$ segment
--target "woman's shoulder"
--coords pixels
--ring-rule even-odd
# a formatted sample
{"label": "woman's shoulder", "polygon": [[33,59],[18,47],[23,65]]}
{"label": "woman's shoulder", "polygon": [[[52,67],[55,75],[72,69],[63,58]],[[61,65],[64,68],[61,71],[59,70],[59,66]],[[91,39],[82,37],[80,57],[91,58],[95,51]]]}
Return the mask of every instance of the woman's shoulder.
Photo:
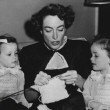
{"label": "woman's shoulder", "polygon": [[90,51],[90,43],[88,41],[84,40],[72,39],[73,40],[69,39],[68,39],[67,43],[67,47],[70,48],[76,48],[74,49],[85,51],[83,50],[87,51]]}
{"label": "woman's shoulder", "polygon": [[23,47],[21,50],[29,50],[36,49],[38,47],[39,43],[33,43],[35,44],[28,45]]}
{"label": "woman's shoulder", "polygon": [[40,50],[41,46],[39,43],[35,43],[27,46],[25,46],[20,50],[19,55],[23,55],[34,54],[36,52]]}
{"label": "woman's shoulder", "polygon": [[74,39],[68,39],[68,43],[75,45],[89,45],[89,42],[84,38],[76,38]]}

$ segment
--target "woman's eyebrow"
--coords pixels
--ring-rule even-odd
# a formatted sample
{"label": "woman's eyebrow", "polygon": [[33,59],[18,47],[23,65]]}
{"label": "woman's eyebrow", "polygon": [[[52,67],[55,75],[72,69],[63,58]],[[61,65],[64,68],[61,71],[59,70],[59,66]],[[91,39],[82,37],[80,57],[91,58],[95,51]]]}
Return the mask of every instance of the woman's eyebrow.
{"label": "woman's eyebrow", "polygon": [[93,51],[94,54],[97,54],[97,52]]}
{"label": "woman's eyebrow", "polygon": [[[44,28],[48,28],[53,29],[53,27],[48,26],[44,26]],[[64,25],[61,25],[56,28],[64,27]]]}
{"label": "woman's eyebrow", "polygon": [[52,27],[48,26],[44,26],[44,28],[51,28],[52,30]]}
{"label": "woman's eyebrow", "polygon": [[64,25],[61,25],[56,28],[64,27]]}

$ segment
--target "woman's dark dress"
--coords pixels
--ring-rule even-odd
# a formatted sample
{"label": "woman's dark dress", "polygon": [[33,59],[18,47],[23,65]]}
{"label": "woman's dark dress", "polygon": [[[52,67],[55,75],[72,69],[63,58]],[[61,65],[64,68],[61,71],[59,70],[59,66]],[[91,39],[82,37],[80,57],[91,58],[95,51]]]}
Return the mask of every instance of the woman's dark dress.
{"label": "woman's dark dress", "polygon": [[[40,71],[45,71],[52,76],[52,77],[58,75],[56,74],[61,74],[67,71],[68,70],[76,70],[83,78],[87,78],[90,73],[91,69],[91,64],[90,59],[91,55],[90,50],[89,43],[85,41],[77,40],[67,40],[67,42],[64,47],[57,51],[58,52],[66,59],[67,63],[69,66],[70,67],[59,70],[54,70],[48,71],[50,70],[45,70],[45,68],[48,63],[55,52],[47,48],[43,43],[39,43],[33,44],[22,49],[19,55],[19,58],[22,69],[25,74],[25,88],[29,88],[30,86],[34,85],[34,81],[36,76],[39,72]],[[82,94],[76,90],[79,88],[76,86],[71,85],[67,85],[67,87],[66,87],[69,94],[71,94],[69,98],[53,103],[47,105],[50,109],[55,110],[85,110],[85,106]],[[38,104],[37,100],[33,105],[34,107],[37,103]]]}

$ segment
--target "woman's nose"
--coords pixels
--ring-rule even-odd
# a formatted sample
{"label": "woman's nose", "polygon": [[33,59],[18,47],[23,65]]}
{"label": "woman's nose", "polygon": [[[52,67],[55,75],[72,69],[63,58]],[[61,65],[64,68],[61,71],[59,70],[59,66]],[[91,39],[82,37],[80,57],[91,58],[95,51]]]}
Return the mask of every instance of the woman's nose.
{"label": "woman's nose", "polygon": [[58,35],[56,31],[54,32],[53,33],[53,38],[55,41],[58,37]]}

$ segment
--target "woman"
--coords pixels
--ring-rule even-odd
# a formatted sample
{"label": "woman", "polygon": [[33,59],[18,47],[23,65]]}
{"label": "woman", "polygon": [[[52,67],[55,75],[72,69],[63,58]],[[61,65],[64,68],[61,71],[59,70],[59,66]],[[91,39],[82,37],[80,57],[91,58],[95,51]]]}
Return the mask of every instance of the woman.
{"label": "woman", "polygon": [[39,31],[41,34],[39,42],[23,48],[20,53],[20,62],[23,72],[24,70],[26,80],[25,84],[26,92],[25,90],[25,95],[27,99],[29,102],[33,102],[33,104],[32,108],[36,107],[40,102],[38,100],[39,92],[38,88],[31,87],[34,85],[38,85],[35,87],[41,87],[49,84],[51,79],[56,76],[58,76],[60,80],[64,81],[66,84],[66,88],[68,95],[66,94],[68,97],[57,100],[55,100],[51,103],[45,103],[49,109],[56,110],[85,110],[85,106],[82,94],[78,91],[78,88],[82,90],[83,88],[83,83],[90,73],[91,67],[90,59],[91,55],[89,48],[89,44],[85,41],[75,40],[69,40],[66,35],[67,30],[72,24],[74,20],[75,15],[71,7],[70,6],[64,7],[63,5],[57,4],[49,4],[49,5],[42,8],[39,12],[32,15],[31,21],[37,33]]}

